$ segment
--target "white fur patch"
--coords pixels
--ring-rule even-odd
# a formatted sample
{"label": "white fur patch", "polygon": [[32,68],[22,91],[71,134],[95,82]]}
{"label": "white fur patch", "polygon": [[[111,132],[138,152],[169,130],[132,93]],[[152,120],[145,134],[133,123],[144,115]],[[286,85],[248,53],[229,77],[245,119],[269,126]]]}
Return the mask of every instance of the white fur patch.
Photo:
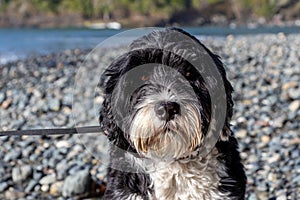
{"label": "white fur patch", "polygon": [[205,158],[201,159],[197,158],[189,160],[183,160],[175,161],[165,166],[161,163],[157,164],[155,169],[150,172],[150,176],[153,182],[154,192],[151,199],[168,200],[211,200],[209,199],[218,200],[229,200],[228,193],[223,193],[218,190],[219,183],[220,179],[219,175],[226,175],[225,168],[222,164],[217,161],[217,157],[218,153],[215,148],[212,153]]}

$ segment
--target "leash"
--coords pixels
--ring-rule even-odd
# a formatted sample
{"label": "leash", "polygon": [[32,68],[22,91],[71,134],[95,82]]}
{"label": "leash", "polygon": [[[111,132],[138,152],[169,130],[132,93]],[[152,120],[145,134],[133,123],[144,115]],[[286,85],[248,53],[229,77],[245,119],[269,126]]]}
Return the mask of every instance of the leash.
{"label": "leash", "polygon": [[40,129],[24,130],[6,131],[0,131],[0,137],[3,136],[21,136],[26,135],[30,136],[39,135],[55,135],[74,134],[78,134],[97,133],[101,133],[101,131],[100,126],[88,126],[84,127],[68,128],[47,129]]}

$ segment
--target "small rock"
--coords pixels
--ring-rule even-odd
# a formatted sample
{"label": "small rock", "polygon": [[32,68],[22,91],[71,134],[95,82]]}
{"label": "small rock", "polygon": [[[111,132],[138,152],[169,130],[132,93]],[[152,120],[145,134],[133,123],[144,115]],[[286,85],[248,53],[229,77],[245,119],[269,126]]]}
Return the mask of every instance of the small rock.
{"label": "small rock", "polygon": [[45,176],[41,179],[40,179],[39,183],[42,185],[48,185],[54,183],[56,180],[56,176],[54,173],[46,176]]}
{"label": "small rock", "polygon": [[1,92],[0,93],[0,105],[5,99],[5,94]]}
{"label": "small rock", "polygon": [[296,176],[295,176],[292,181],[294,184],[299,185],[300,185],[300,174]]}
{"label": "small rock", "polygon": [[23,165],[25,166],[18,167],[14,167],[12,170],[12,178],[15,183],[17,183],[21,182],[25,180],[29,177],[31,176],[32,172],[32,167],[29,165]]}
{"label": "small rock", "polygon": [[280,116],[282,117],[278,117],[274,119],[271,123],[272,126],[276,128],[281,128],[283,125],[286,119],[286,116]]}
{"label": "small rock", "polygon": [[245,138],[247,135],[247,130],[243,129],[240,130],[235,133],[236,137],[241,138]]}
{"label": "small rock", "polygon": [[18,191],[12,188],[9,188],[9,190],[5,192],[5,199],[8,200],[15,200],[20,199],[25,197],[25,193],[23,192]]}
{"label": "small rock", "polygon": [[30,180],[30,181],[25,189],[26,194],[27,193],[30,193],[38,183],[36,180]]}
{"label": "small rock", "polygon": [[4,160],[4,162],[14,161],[18,159],[21,155],[21,151],[17,150],[13,150],[13,149],[8,153],[6,154],[3,160]]}
{"label": "small rock", "polygon": [[289,107],[288,107],[290,111],[294,112],[298,110],[300,106],[300,100],[296,100],[294,101],[291,103],[290,103]]}
{"label": "small rock", "polygon": [[66,125],[68,119],[65,115],[61,114],[58,115],[52,120],[54,125],[60,127],[64,125]]}
{"label": "small rock", "polygon": [[12,99],[8,98],[10,99],[8,99],[4,101],[3,102],[1,106],[1,108],[6,109],[10,107],[12,103]]}
{"label": "small rock", "polygon": [[61,195],[63,186],[63,181],[58,181],[60,182],[56,182],[51,185],[50,190],[50,194],[56,196]]}
{"label": "small rock", "polygon": [[41,187],[41,191],[44,192],[48,192],[49,190],[49,185],[42,185]]}
{"label": "small rock", "polygon": [[6,174],[5,168],[1,166],[0,167],[0,182],[4,181],[3,180],[3,178]]}
{"label": "small rock", "polygon": [[290,82],[288,82],[283,84],[282,86],[282,90],[286,90],[290,88],[296,87],[300,84],[298,82],[294,81]]}
{"label": "small rock", "polygon": [[43,174],[41,172],[35,171],[34,171],[33,175],[33,179],[37,181],[38,181],[42,178]]}
{"label": "small rock", "polygon": [[71,146],[70,142],[66,140],[61,140],[57,142],[56,145],[57,148],[67,148]]}
{"label": "small rock", "polygon": [[8,184],[7,182],[4,182],[0,183],[0,193],[1,193],[7,189],[9,185]]}
{"label": "small rock", "polygon": [[267,192],[263,191],[261,191],[257,193],[257,195],[258,199],[264,200],[262,199],[268,199],[267,196],[268,196]]}
{"label": "small rock", "polygon": [[268,163],[270,163],[270,164],[278,161],[279,159],[280,161],[280,155],[279,154],[275,154],[268,159]]}
{"label": "small rock", "polygon": [[276,196],[277,198],[275,199],[280,200],[287,200],[286,193],[284,190],[279,190],[277,191],[276,192]]}
{"label": "small rock", "polygon": [[69,197],[75,195],[81,194],[87,192],[89,188],[91,178],[89,172],[89,170],[84,170],[80,171],[75,174],[68,176],[64,182],[63,186],[62,193],[64,197]]}
{"label": "small rock", "polygon": [[248,200],[257,200],[257,197],[255,193],[253,193],[249,195]]}
{"label": "small rock", "polygon": [[61,104],[59,100],[59,99],[52,98],[52,100],[51,98],[48,102],[48,105],[50,109],[51,110],[56,112],[60,110],[60,106]]}
{"label": "small rock", "polygon": [[40,192],[41,188],[41,186],[39,184],[35,186],[34,189],[35,192]]}
{"label": "small rock", "polygon": [[261,141],[264,143],[268,143],[270,141],[270,137],[266,135],[264,135],[261,137]]}
{"label": "small rock", "polygon": [[300,88],[292,88],[288,90],[288,96],[292,99],[299,99],[300,97]]}

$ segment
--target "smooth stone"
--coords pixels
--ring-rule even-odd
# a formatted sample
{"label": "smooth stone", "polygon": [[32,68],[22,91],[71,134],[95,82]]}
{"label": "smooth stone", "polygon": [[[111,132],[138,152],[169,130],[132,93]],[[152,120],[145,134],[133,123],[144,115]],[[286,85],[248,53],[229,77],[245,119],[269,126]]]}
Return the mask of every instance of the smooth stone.
{"label": "smooth stone", "polygon": [[26,194],[27,193],[31,193],[29,192],[33,191],[34,187],[39,183],[37,181],[32,179],[31,181],[30,179],[30,181],[25,189]]}
{"label": "smooth stone", "polygon": [[69,197],[75,195],[82,194],[88,191],[90,184],[91,176],[90,178],[89,170],[85,169],[76,173],[77,174],[70,175],[66,178],[63,185],[62,194],[65,197]]}
{"label": "smooth stone", "polygon": [[8,200],[18,200],[25,197],[25,193],[23,192],[18,191],[12,188],[8,188],[10,189],[6,191],[5,194],[5,199]]}
{"label": "smooth stone", "polygon": [[59,141],[55,144],[57,148],[69,148],[71,145],[69,141],[65,140],[61,140]]}
{"label": "smooth stone", "polygon": [[4,100],[1,105],[1,108],[4,109],[8,109],[12,104],[13,100],[9,98],[9,99]]}
{"label": "smooth stone", "polygon": [[41,191],[44,192],[48,192],[50,187],[48,186],[50,185],[42,185],[41,187]]}
{"label": "smooth stone", "polygon": [[286,90],[290,88],[296,87],[300,84],[298,82],[294,81],[290,82],[288,82],[283,84],[281,88],[282,90]]}
{"label": "smooth stone", "polygon": [[300,100],[294,100],[296,101],[292,101],[288,107],[290,111],[294,112],[298,110],[300,106]]}
{"label": "smooth stone", "polygon": [[5,162],[14,161],[18,159],[18,157],[19,159],[21,155],[21,151],[12,149],[9,153],[6,154],[3,160]]}
{"label": "smooth stone", "polygon": [[18,167],[14,167],[12,170],[12,178],[13,182],[18,183],[23,181],[30,177],[32,173],[32,167],[29,165],[23,165],[25,166]]}
{"label": "smooth stone", "polygon": [[6,97],[4,93],[0,92],[0,104],[4,101]]}
{"label": "smooth stone", "polygon": [[35,186],[34,189],[35,192],[40,192],[41,190],[41,184],[40,186],[39,184]]}
{"label": "smooth stone", "polygon": [[27,158],[31,157],[30,156],[33,152],[35,147],[32,145],[25,147],[24,148],[22,151],[22,157]]}
{"label": "smooth stone", "polygon": [[251,193],[248,198],[248,200],[257,200],[257,197],[255,193]]}
{"label": "smooth stone", "polygon": [[292,88],[288,90],[288,96],[292,99],[296,99],[294,100],[299,99],[300,99],[300,88],[295,89],[297,88]]}
{"label": "smooth stone", "polygon": [[66,173],[67,169],[69,168],[68,163],[66,160],[61,160],[61,161],[57,163],[55,170],[59,173]]}
{"label": "smooth stone", "polygon": [[43,174],[40,172],[34,171],[33,175],[33,179],[38,181],[42,178]]}
{"label": "smooth stone", "polygon": [[299,185],[300,183],[300,174],[296,175],[292,180],[292,181],[294,184]]}
{"label": "smooth stone", "polygon": [[61,195],[63,186],[63,181],[58,181],[60,182],[56,182],[51,185],[49,193],[52,195],[56,196]]}
{"label": "smooth stone", "polygon": [[66,116],[62,114],[57,115],[53,120],[52,119],[54,125],[58,127],[60,127],[64,125],[66,125],[67,121],[68,120]]}
{"label": "smooth stone", "polygon": [[245,138],[247,135],[247,130],[243,129],[240,130],[235,133],[235,135],[236,137],[241,138]]}
{"label": "smooth stone", "polygon": [[261,137],[261,141],[264,143],[268,143],[270,141],[270,137],[266,135],[264,135]]}
{"label": "smooth stone", "polygon": [[7,182],[3,182],[1,183],[0,184],[0,193],[4,192],[8,187],[9,186]]}
{"label": "smooth stone", "polygon": [[276,128],[281,128],[283,125],[286,119],[286,115],[285,117],[284,115],[276,118],[272,121],[271,120],[271,125]]}
{"label": "smooth stone", "polygon": [[60,108],[61,104],[59,99],[52,98],[48,100],[48,104],[49,108],[51,111],[55,111],[56,112],[60,110]]}
{"label": "smooth stone", "polygon": [[276,198],[277,196],[276,200],[287,200],[286,193],[284,190],[280,190],[276,191]]}
{"label": "smooth stone", "polygon": [[56,180],[56,175],[54,174],[50,174],[46,176],[44,176],[44,177],[40,179],[39,183],[42,185],[48,185],[54,183]]}
{"label": "smooth stone", "polygon": [[0,167],[0,183],[3,182],[5,182],[7,177],[7,173],[4,168]]}
{"label": "smooth stone", "polygon": [[82,164],[78,165],[75,165],[68,170],[68,172],[70,175],[75,174],[79,171],[82,170],[84,164],[80,165]]}

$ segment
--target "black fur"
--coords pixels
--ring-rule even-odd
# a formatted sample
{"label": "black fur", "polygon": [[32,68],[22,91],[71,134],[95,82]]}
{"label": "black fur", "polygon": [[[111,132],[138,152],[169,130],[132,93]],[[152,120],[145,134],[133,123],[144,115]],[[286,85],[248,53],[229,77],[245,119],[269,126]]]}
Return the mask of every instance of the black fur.
{"label": "black fur", "polygon": [[[182,50],[183,54],[188,55],[195,51],[199,51],[197,56],[210,56],[217,67],[223,81],[226,94],[227,110],[226,118],[222,132],[223,136],[229,138],[228,141],[218,141],[216,145],[218,151],[223,155],[218,157],[219,161],[225,164],[227,171],[229,177],[235,181],[234,186],[227,186],[226,181],[228,177],[222,177],[221,184],[219,189],[223,191],[229,191],[234,199],[244,199],[245,192],[246,178],[238,151],[238,144],[230,129],[230,121],[232,116],[233,104],[231,93],[234,91],[226,76],[225,70],[221,61],[218,56],[214,54],[201,43],[193,36],[178,28],[170,28],[163,31],[157,31],[136,40],[130,46],[131,51],[122,56],[116,60],[107,68],[102,77],[100,86],[104,88],[105,96],[104,102],[100,114],[100,124],[104,132],[108,133],[108,138],[113,143],[110,153],[112,165],[115,161],[124,165],[124,169],[131,165],[125,158],[124,153],[118,150],[121,149],[128,151],[136,155],[136,151],[134,147],[128,139],[127,127],[130,120],[122,113],[131,113],[134,103],[143,93],[142,89],[137,91],[133,94],[129,94],[125,91],[118,92],[118,98],[124,103],[124,107],[117,109],[118,113],[113,113],[112,93],[122,78],[122,85],[128,87],[134,82],[143,82],[143,78],[148,76],[146,69],[143,74],[137,74],[135,80],[126,80],[126,72],[138,66],[149,63],[163,64],[177,70],[187,79],[194,90],[201,105],[202,132],[206,134],[210,123],[211,113],[211,101],[207,86],[203,78],[191,63],[177,54],[167,52],[163,50],[165,46],[171,47],[178,52]],[[151,180],[148,175],[138,171],[136,173],[120,171],[111,166],[108,170],[107,185],[107,189],[105,195],[105,199],[125,199],[131,194],[139,194],[143,199],[147,199],[147,193],[153,191],[150,187]],[[187,36],[192,40],[188,41],[176,40],[178,32]],[[192,49],[196,44],[201,45],[205,51]],[[117,119],[123,123],[120,124],[115,123]],[[156,49],[158,45],[162,49]],[[120,127],[124,127],[123,132]],[[169,41],[177,41],[173,43]]]}

